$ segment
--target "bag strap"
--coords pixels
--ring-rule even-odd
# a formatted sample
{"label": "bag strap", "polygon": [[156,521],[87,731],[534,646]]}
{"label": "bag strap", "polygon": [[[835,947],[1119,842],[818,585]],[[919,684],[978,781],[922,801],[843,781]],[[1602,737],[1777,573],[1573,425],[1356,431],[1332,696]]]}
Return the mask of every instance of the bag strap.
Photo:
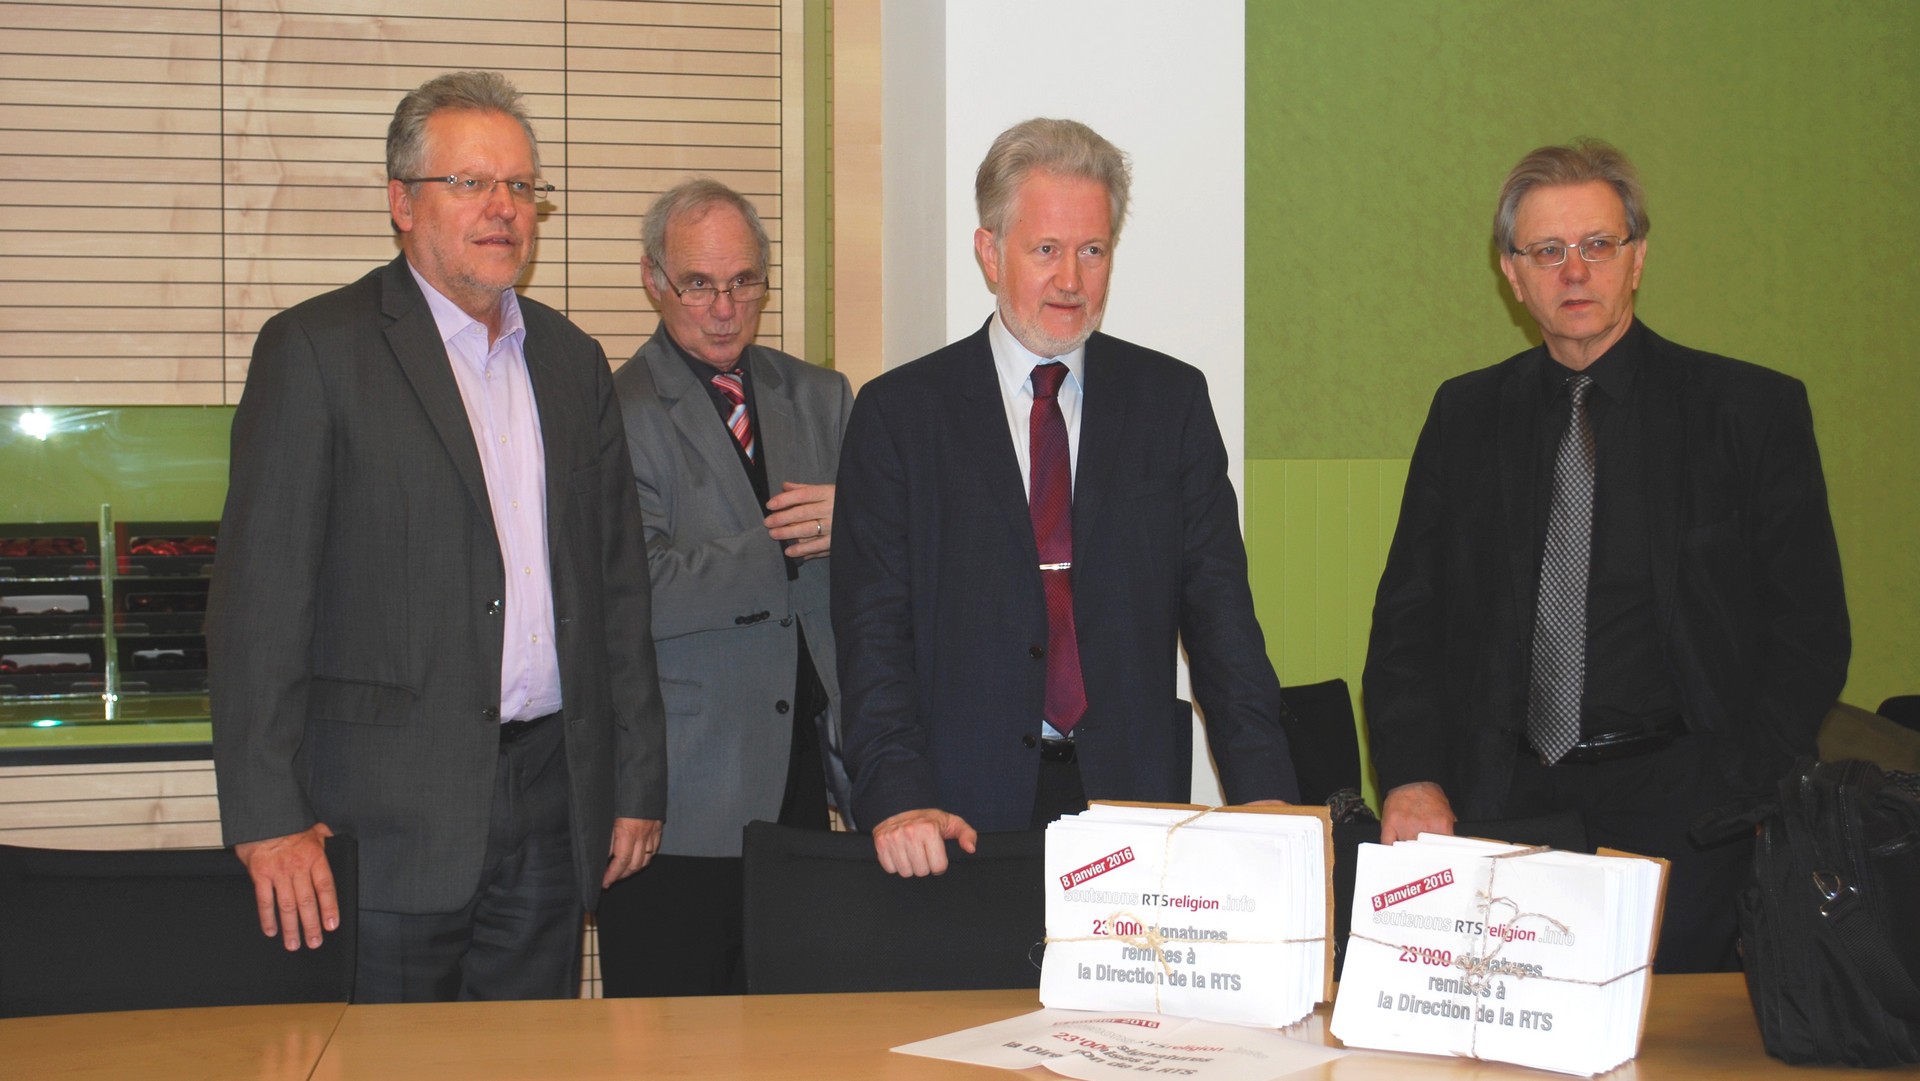
{"label": "bag strap", "polygon": [[[1848,767],[1836,781],[1832,764],[1820,764],[1783,782],[1780,820],[1797,863],[1813,869],[1813,889],[1826,898],[1818,910],[1846,954],[1886,1010],[1906,1020],[1920,1020],[1920,991],[1910,974],[1894,960],[1897,955],[1889,936],[1869,916],[1867,900],[1856,891],[1865,878],[1865,869],[1853,855],[1863,841],[1859,800],[1862,795],[1861,772]],[[1822,852],[1813,822],[1837,822],[1854,845],[1841,844],[1841,852]]]}

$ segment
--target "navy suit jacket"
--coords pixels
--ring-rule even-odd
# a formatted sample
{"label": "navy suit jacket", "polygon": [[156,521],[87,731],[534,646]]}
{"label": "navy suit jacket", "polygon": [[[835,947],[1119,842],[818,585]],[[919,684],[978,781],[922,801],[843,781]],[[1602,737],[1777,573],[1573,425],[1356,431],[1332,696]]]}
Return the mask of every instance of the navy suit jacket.
{"label": "navy suit jacket", "polygon": [[[839,647],[846,748],[856,819],[868,827],[904,810],[938,806],[986,832],[1028,828],[1038,780],[1047,618],[1027,502],[984,327],[979,333],[870,381],[857,398],[843,447],[836,504],[832,615]],[[1075,615],[1089,710],[1073,732],[1088,797],[1183,802],[1191,794],[1191,711],[1175,690],[1175,653],[1183,639],[1212,750],[1228,799],[1298,798],[1279,689],[1254,613],[1226,454],[1201,372],[1164,355],[1097,333],[1089,340],[1073,507]]]}
{"label": "navy suit jacket", "polygon": [[[1636,402],[1655,609],[1664,654],[1689,728],[1714,733],[1724,773],[1735,791],[1767,791],[1798,754],[1813,754],[1816,730],[1844,683],[1851,643],[1839,561],[1805,388],[1799,381],[1765,368],[1678,346],[1637,323],[1628,333],[1643,336]],[[1530,642],[1538,567],[1533,513],[1537,445],[1526,417],[1539,409],[1533,350],[1441,385],[1413,455],[1399,521],[1376,599],[1364,684],[1371,752],[1382,792],[1412,781],[1438,781],[1463,819],[1501,817],[1524,724]]]}

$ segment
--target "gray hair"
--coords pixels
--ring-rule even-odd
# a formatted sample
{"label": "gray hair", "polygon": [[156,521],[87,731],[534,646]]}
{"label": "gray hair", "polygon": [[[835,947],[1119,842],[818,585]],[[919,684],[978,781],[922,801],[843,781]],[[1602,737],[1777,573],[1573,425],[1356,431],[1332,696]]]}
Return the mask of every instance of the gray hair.
{"label": "gray hair", "polygon": [[1531,151],[1509,173],[1501,188],[1494,226],[1494,241],[1503,255],[1514,251],[1514,225],[1522,199],[1536,187],[1568,185],[1599,181],[1609,184],[1620,198],[1626,214],[1630,240],[1646,238],[1650,228],[1645,196],[1635,168],[1622,152],[1605,141],[1584,137],[1568,145],[1544,146]]}
{"label": "gray hair", "polygon": [[539,167],[539,148],[524,101],[518,89],[499,72],[461,71],[436,76],[406,95],[397,107],[388,129],[386,148],[388,178],[394,179],[420,176],[425,166],[425,131],[429,117],[442,110],[498,112],[518,120],[527,136],[536,171]]}
{"label": "gray hair", "polygon": [[757,242],[759,262],[757,269],[763,275],[767,272],[770,261],[770,241],[756,209],[747,198],[724,184],[709,177],[695,177],[683,181],[661,193],[645,212],[641,235],[643,253],[653,268],[656,286],[663,289],[670,288],[666,268],[668,230],[673,222],[689,215],[701,215],[717,205],[730,206],[739,211],[747,223]]}
{"label": "gray hair", "polygon": [[996,138],[976,173],[975,194],[980,226],[998,238],[1003,235],[1013,198],[1022,183],[1034,172],[1095,181],[1105,185],[1110,202],[1112,242],[1116,242],[1126,214],[1130,184],[1130,165],[1126,155],[1087,125],[1070,119],[1034,118],[1011,127]]}

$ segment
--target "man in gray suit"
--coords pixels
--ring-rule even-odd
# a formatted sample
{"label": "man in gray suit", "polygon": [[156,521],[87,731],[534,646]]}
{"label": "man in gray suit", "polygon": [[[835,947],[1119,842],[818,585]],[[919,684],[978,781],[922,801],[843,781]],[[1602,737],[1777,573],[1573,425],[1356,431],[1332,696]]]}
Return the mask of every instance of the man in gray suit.
{"label": "man in gray suit", "polygon": [[208,616],[214,745],[223,830],[254,878],[263,932],[315,948],[341,921],[322,841],[337,830],[360,841],[357,1001],[562,997],[577,993],[580,923],[605,886],[641,868],[657,847],[665,802],[664,717],[657,688],[640,522],[607,363],[600,347],[558,313],[513,291],[532,251],[540,195],[537,146],[518,92],[496,73],[461,72],[432,79],[401,101],[387,134],[388,202],[402,255],[353,284],[280,312],[262,327],[233,427],[231,477]]}
{"label": "man in gray suit", "polygon": [[653,626],[667,711],[671,785],[661,855],[647,871],[610,890],[599,913],[602,983],[608,996],[743,993],[741,828],[756,818],[824,829],[827,823],[827,771],[845,781],[838,764],[836,663],[826,604],[834,473],[852,397],[846,377],[753,343],[768,285],[769,241],[751,202],[722,184],[701,177],[662,193],[644,217],[642,278],[660,317],[659,329],[614,376],[642,509],[654,596]]}

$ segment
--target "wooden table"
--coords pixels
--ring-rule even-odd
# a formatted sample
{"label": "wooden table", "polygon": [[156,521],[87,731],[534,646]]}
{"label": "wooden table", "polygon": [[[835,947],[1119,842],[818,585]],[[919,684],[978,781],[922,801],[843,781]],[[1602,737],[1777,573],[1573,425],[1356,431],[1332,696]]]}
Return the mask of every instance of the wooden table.
{"label": "wooden table", "polygon": [[295,1005],[209,1008],[67,1015],[0,1020],[0,1079],[11,1081],[121,1081],[138,1078],[159,1081],[194,1078],[253,1081],[306,1081],[348,1008],[344,1003]]}
{"label": "wooden table", "polygon": [[[298,1006],[146,1012],[0,1021],[0,1076],[39,1079],[310,1078],[327,1081],[633,1081],[640,1079],[826,1081],[1054,1078],[1038,1068],[1019,1074],[889,1053],[888,1047],[1026,1013],[1040,1006],[1031,990],[902,994],[769,996],[415,1005]],[[1854,1070],[1788,1067],[1765,1056],[1739,975],[1658,976],[1641,1056],[1606,1077],[1611,1081],[1734,1081],[1860,1077]],[[1501,1064],[1360,1051],[1298,1076],[1341,1081],[1397,1081],[1404,1078],[1549,1078],[1560,1076]],[[1327,1007],[1291,1032],[1324,1040]]]}

